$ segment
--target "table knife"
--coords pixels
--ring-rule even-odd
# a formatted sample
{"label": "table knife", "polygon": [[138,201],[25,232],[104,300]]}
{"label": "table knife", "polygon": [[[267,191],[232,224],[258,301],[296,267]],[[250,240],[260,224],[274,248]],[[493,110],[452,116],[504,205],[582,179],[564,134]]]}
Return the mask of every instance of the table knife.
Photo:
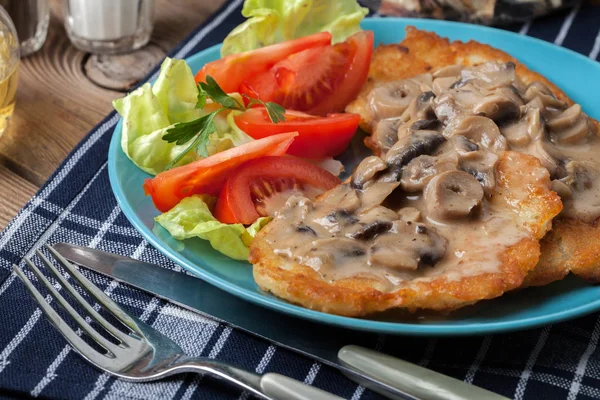
{"label": "table knife", "polygon": [[264,339],[338,369],[345,375],[356,382],[391,399],[427,400],[454,400],[463,399],[498,400],[506,398],[492,392],[391,356],[375,351],[363,346],[373,346],[373,336],[367,337],[364,333],[313,322],[269,310],[236,297],[193,276],[127,257],[66,243],[57,243],[53,247],[64,257],[82,266],[147,292],[187,309]]}

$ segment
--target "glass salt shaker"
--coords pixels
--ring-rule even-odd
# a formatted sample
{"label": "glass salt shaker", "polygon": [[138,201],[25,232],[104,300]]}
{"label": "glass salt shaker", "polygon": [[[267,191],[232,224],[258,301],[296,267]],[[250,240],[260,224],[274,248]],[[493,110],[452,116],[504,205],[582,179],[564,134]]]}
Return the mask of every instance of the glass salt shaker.
{"label": "glass salt shaker", "polygon": [[49,4],[48,0],[0,0],[0,6],[4,7],[13,21],[20,41],[21,57],[26,56],[35,52],[41,48],[45,41],[47,36],[49,20]]}
{"label": "glass salt shaker", "polygon": [[153,25],[154,0],[63,0],[64,7],[65,27],[70,40],[74,46],[83,51],[95,53],[121,53],[135,50],[147,44],[152,33]]}

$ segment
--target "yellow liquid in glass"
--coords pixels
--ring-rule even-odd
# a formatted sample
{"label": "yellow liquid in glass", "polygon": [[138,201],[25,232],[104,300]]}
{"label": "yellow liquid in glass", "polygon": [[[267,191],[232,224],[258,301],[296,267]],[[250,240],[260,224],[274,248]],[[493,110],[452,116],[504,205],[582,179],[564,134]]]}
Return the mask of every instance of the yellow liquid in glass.
{"label": "yellow liquid in glass", "polygon": [[12,114],[14,109],[18,79],[18,58],[14,52],[14,40],[13,36],[0,29],[0,137],[8,125],[8,121]]}

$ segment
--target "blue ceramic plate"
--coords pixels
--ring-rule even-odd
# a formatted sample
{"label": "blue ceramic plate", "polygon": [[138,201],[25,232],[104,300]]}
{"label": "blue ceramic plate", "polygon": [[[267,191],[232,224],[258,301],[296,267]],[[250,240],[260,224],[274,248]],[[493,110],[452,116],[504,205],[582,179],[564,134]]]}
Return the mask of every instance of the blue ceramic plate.
{"label": "blue ceramic plate", "polygon": [[[253,280],[251,264],[232,260],[213,250],[207,242],[200,240],[187,240],[182,244],[174,240],[161,227],[155,228],[153,218],[159,214],[148,197],[144,196],[142,188],[143,179],[150,177],[131,163],[121,150],[121,123],[116,127],[109,152],[109,176],[114,193],[125,215],[149,242],[175,262],[210,283],[234,295],[272,309],[319,322],[368,331],[416,335],[441,335],[482,334],[530,328],[580,316],[600,309],[600,287],[594,287],[572,277],[541,288],[533,288],[513,293],[463,309],[446,319],[424,319],[400,322],[362,319],[335,316],[302,308],[261,292]],[[534,70],[540,72],[560,87],[593,117],[599,120],[600,112],[594,105],[600,90],[600,64],[573,52],[535,39],[495,29],[464,24],[439,21],[391,19],[366,19],[362,28],[375,31],[375,43],[397,43],[403,39],[406,26],[413,25],[421,29],[433,31],[444,37],[465,41],[473,39],[494,46],[511,54]],[[213,46],[186,60],[195,72],[205,63],[219,58],[219,46]],[[361,145],[356,145],[341,158],[347,167],[352,167],[360,157]]]}

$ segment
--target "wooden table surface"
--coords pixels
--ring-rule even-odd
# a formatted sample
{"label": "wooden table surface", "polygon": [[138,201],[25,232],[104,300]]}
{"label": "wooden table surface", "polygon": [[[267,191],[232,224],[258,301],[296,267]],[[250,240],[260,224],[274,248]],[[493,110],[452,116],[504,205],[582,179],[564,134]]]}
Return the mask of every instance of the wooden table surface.
{"label": "wooden table surface", "polygon": [[70,44],[63,26],[59,0],[52,0],[50,25],[47,39],[41,50],[23,59],[20,66],[20,75],[15,112],[8,128],[0,139],[0,231],[46,180],[83,136],[112,109],[111,101],[121,96],[172,48],[222,5],[223,0],[196,1],[182,0],[155,0],[155,24],[150,44],[138,52],[120,56],[95,56],[78,50]]}

